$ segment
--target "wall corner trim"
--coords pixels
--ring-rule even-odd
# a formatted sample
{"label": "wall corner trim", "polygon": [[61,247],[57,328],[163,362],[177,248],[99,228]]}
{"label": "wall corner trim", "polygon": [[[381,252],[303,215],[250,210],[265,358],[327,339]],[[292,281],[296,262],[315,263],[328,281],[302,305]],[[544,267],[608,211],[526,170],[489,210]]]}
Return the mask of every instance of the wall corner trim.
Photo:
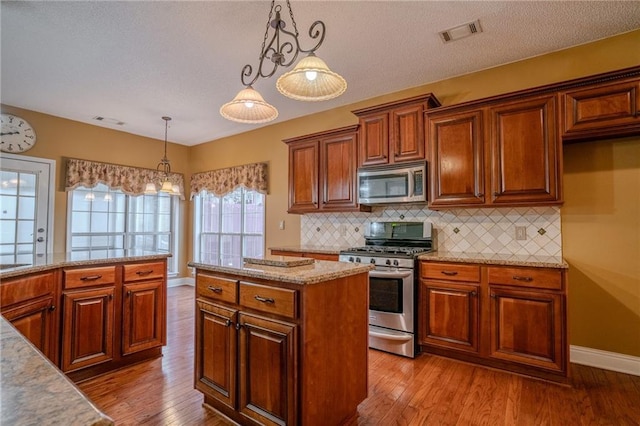
{"label": "wall corner trim", "polygon": [[191,277],[178,277],[176,278],[172,278],[168,279],[167,286],[168,287],[175,287],[185,285],[191,286],[195,286],[195,278]]}
{"label": "wall corner trim", "polygon": [[606,351],[585,347],[570,345],[570,361],[574,363],[633,375],[640,376],[640,357],[631,356],[629,355]]}

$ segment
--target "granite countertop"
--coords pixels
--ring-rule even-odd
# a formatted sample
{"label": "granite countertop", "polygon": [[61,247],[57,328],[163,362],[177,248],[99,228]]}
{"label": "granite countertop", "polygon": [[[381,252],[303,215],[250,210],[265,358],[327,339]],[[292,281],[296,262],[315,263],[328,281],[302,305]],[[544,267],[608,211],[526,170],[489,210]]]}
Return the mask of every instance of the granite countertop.
{"label": "granite countertop", "polygon": [[0,316],[0,348],[2,359],[2,365],[0,371],[0,425],[94,425],[98,426],[115,424],[110,418],[98,410],[76,386],[29,342],[4,318]]}
{"label": "granite countertop", "polygon": [[162,259],[171,257],[171,253],[137,250],[114,250],[78,251],[63,253],[54,253],[46,256],[36,257],[35,262],[31,264],[9,265],[1,265],[0,275],[0,279],[3,279],[35,272],[41,272],[61,267],[92,265],[98,265],[108,263],[134,261],[142,261]]}
{"label": "granite countertop", "polygon": [[[263,279],[304,285],[307,284],[314,284],[370,271],[375,266],[368,264],[361,264],[342,262],[314,260],[314,263],[307,265],[286,267],[265,265],[249,263],[242,263],[241,267],[231,266],[223,266],[193,262],[189,262],[188,266],[201,270],[230,274],[243,277]],[[284,258],[283,256],[266,256],[265,259]]]}
{"label": "granite countertop", "polygon": [[459,252],[436,251],[417,256],[419,260],[439,261],[485,264],[531,267],[542,267],[561,268],[565,269],[569,267],[562,257],[548,256],[526,255],[496,254],[473,253]]}
{"label": "granite countertop", "polygon": [[349,248],[344,246],[337,246],[315,245],[297,245],[293,246],[284,246],[270,247],[269,250],[287,251],[291,252],[306,253],[331,254],[338,255],[340,251]]}

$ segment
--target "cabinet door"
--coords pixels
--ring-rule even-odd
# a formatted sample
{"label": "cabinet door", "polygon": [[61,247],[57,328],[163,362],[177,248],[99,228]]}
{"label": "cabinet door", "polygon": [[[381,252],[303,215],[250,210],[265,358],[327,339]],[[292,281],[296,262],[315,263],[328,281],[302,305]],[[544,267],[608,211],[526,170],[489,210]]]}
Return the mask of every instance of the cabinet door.
{"label": "cabinet door", "polygon": [[556,122],[556,96],[550,95],[526,100],[502,104],[489,109],[491,125],[490,147],[491,155],[492,204],[547,203],[551,204],[559,202],[561,198],[559,171],[562,160]]}
{"label": "cabinet door", "polygon": [[245,416],[266,425],[296,425],[297,377],[297,348],[296,327],[293,325],[256,316],[240,313],[239,318],[239,411]]}
{"label": "cabinet door", "polygon": [[61,364],[62,370],[66,372],[108,361],[113,358],[114,316],[114,287],[109,287],[89,290],[63,292],[63,316],[62,359]]}
{"label": "cabinet door", "polygon": [[236,401],[237,395],[236,389],[237,359],[237,332],[235,326],[237,311],[230,309],[198,299],[196,303],[196,321],[195,388],[209,396],[218,400],[235,410],[237,405]]}
{"label": "cabinet door", "polygon": [[564,350],[565,340],[563,325],[564,312],[563,299],[562,295],[551,293],[531,292],[494,287],[490,286],[490,325],[491,342],[490,357],[506,361],[562,372],[566,371]]}
{"label": "cabinet door", "polygon": [[624,82],[608,84],[601,84],[567,92],[561,94],[564,114],[563,131],[564,140],[585,140],[615,136],[631,135],[640,133],[640,83],[638,79]]}
{"label": "cabinet door", "polygon": [[56,341],[55,326],[56,316],[54,312],[56,308],[53,297],[48,297],[22,304],[21,306],[7,310],[3,310],[2,315],[23,335],[48,358],[55,363],[57,346]]}
{"label": "cabinet door", "polygon": [[360,127],[359,161],[361,166],[367,166],[385,164],[389,163],[389,114],[386,112],[361,117],[359,121]]}
{"label": "cabinet door", "polygon": [[478,352],[479,314],[479,301],[477,285],[454,284],[423,280],[420,285],[420,304],[419,308],[420,344],[459,349],[472,352]]}
{"label": "cabinet door", "polygon": [[392,150],[392,162],[413,161],[425,159],[424,118],[423,114],[425,106],[421,103],[394,109],[390,112],[391,120],[391,129],[389,139],[389,149]]}
{"label": "cabinet door", "polygon": [[357,208],[356,191],[356,175],[357,165],[356,146],[357,138],[356,133],[341,135],[320,140],[321,157],[320,166],[321,164],[320,179],[322,191],[321,210],[336,210],[353,209]]}
{"label": "cabinet door", "polygon": [[431,193],[429,201],[429,207],[485,204],[484,187],[485,183],[482,115],[482,111],[471,111],[458,114],[429,118],[429,140],[431,157],[429,174]]}
{"label": "cabinet door", "polygon": [[317,141],[303,142],[290,145],[289,150],[289,212],[294,213],[313,212],[319,209],[318,191],[319,187],[318,176],[319,152],[319,145]]}
{"label": "cabinet door", "polygon": [[133,284],[124,284],[123,289],[123,335],[122,354],[126,355],[150,348],[161,346],[165,343],[165,310],[164,281],[155,281]]}

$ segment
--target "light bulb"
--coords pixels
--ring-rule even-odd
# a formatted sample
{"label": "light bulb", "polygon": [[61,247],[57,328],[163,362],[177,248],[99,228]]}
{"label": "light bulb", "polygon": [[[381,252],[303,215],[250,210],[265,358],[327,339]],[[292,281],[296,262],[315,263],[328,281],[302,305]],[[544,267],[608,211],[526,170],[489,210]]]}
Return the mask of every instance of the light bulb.
{"label": "light bulb", "polygon": [[248,108],[253,108],[254,104],[253,102],[245,102],[244,105]]}
{"label": "light bulb", "polygon": [[314,81],[317,77],[317,72],[315,71],[306,71],[305,73],[305,77],[310,81]]}

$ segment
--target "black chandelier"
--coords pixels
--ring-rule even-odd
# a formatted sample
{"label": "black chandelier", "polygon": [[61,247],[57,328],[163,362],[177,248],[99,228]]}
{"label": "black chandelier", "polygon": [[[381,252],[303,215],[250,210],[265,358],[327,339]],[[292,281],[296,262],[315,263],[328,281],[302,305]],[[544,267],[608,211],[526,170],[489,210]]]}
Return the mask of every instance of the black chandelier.
{"label": "black chandelier", "polygon": [[[329,69],[325,62],[316,56],[315,52],[323,43],[326,30],[325,24],[321,20],[314,21],[309,30],[310,39],[318,41],[309,49],[302,49],[298,38],[299,34],[289,0],[286,3],[292,24],[292,32],[286,29],[287,24],[281,17],[282,7],[272,0],[270,11],[259,57],[259,63],[255,70],[250,64],[244,66],[241,73],[241,82],[245,86],[232,101],[222,106],[220,112],[223,117],[235,121],[247,123],[261,123],[271,121],[279,115],[276,108],[264,101],[262,97],[252,86],[260,78],[271,78],[279,67],[289,67],[295,62],[301,52],[307,54],[293,69],[278,78],[276,86],[280,93],[292,99],[306,101],[319,101],[331,99],[340,95],[346,90],[347,85],[345,79]],[[273,33],[269,39],[270,27]]]}

